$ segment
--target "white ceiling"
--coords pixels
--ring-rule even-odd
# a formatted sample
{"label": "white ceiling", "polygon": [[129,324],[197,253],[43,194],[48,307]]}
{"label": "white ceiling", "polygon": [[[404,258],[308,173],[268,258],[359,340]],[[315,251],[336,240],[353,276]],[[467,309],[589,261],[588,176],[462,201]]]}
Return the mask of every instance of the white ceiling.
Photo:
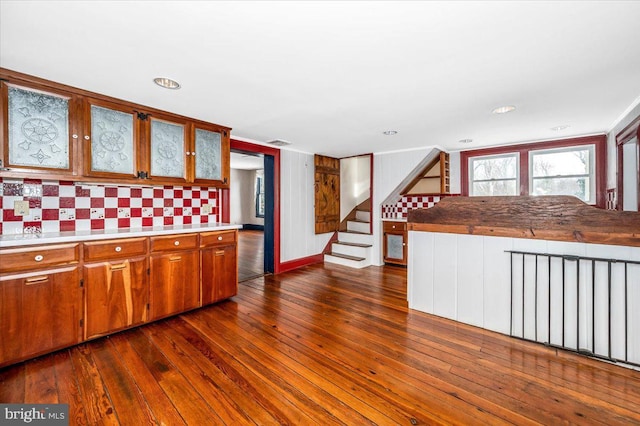
{"label": "white ceiling", "polygon": [[264,159],[262,155],[255,155],[236,152],[231,151],[230,156],[230,168],[234,169],[249,170],[258,170],[264,168]]}
{"label": "white ceiling", "polygon": [[[337,157],[434,145],[452,150],[605,132],[640,98],[640,1],[431,2],[356,2],[88,1],[0,1],[0,66],[173,112],[232,127],[232,136],[258,143],[277,138],[292,142],[291,149]],[[183,87],[172,92],[155,86],[151,80],[159,75],[177,79]],[[503,115],[490,114],[493,107],[515,104],[517,111]],[[571,126],[560,133],[549,129],[558,125]],[[383,136],[384,130],[398,130],[397,136]],[[475,141],[467,146],[457,142],[466,137]]]}

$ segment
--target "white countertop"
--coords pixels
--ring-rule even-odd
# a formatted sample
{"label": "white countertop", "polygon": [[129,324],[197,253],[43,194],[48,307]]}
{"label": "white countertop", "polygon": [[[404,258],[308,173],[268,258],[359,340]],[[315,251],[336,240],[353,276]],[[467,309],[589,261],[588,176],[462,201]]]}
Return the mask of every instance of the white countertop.
{"label": "white countertop", "polygon": [[0,235],[0,248],[6,247],[25,246],[47,244],[102,240],[129,237],[137,237],[198,232],[215,231],[235,229],[239,229],[243,226],[224,223],[207,223],[209,224],[187,225],[176,225],[164,226],[102,230],[60,232],[54,233],[30,234]]}
{"label": "white countertop", "polygon": [[393,222],[407,222],[407,218],[383,218],[382,221]]}

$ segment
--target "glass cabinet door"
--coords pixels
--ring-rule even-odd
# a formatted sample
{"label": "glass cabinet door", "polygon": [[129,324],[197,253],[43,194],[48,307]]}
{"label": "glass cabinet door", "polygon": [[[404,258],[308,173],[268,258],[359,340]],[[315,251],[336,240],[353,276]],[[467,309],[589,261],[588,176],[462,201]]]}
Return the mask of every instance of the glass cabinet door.
{"label": "glass cabinet door", "polygon": [[385,234],[386,242],[386,249],[385,258],[396,259],[400,260],[404,259],[404,239],[403,235],[395,234],[389,234]]}
{"label": "glass cabinet door", "polygon": [[134,115],[135,114],[92,104],[90,108],[91,131],[90,172],[102,172],[106,174],[121,174],[135,176],[136,156],[135,146]]}
{"label": "glass cabinet door", "polygon": [[70,97],[44,92],[36,91],[21,87],[11,85],[7,85],[8,143],[8,159],[7,166],[31,167],[67,170],[71,170],[69,110]]}
{"label": "glass cabinet door", "polygon": [[186,173],[185,157],[191,153],[186,151],[185,135],[186,125],[155,119],[151,116],[150,131],[150,177],[157,177],[176,178],[185,181]]}
{"label": "glass cabinet door", "polygon": [[202,129],[195,129],[195,180],[222,180],[222,139],[220,133]]}

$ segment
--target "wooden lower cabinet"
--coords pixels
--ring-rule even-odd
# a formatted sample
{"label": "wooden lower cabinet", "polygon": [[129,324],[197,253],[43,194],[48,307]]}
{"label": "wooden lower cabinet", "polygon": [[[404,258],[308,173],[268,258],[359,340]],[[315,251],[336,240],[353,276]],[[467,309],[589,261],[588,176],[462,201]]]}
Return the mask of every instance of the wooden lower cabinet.
{"label": "wooden lower cabinet", "polygon": [[75,344],[81,340],[82,292],[78,265],[60,268],[9,275],[0,276],[0,367],[31,357]]}
{"label": "wooden lower cabinet", "polygon": [[210,304],[233,296],[237,294],[238,287],[237,262],[237,231],[230,232],[203,234],[201,238],[201,248],[200,252],[201,274],[202,305]]}
{"label": "wooden lower cabinet", "polygon": [[195,308],[200,305],[200,293],[198,260],[198,253],[196,249],[191,251],[173,252],[152,255],[150,271],[150,315],[149,320],[153,320]]}
{"label": "wooden lower cabinet", "polygon": [[138,257],[136,258],[107,261],[85,264],[83,269],[85,292],[85,338],[89,339],[145,322],[148,317],[149,289],[148,280],[148,264],[147,257]]}
{"label": "wooden lower cabinet", "polygon": [[407,231],[407,222],[391,221],[383,221],[383,261],[386,263],[407,266],[407,242],[408,238]]}

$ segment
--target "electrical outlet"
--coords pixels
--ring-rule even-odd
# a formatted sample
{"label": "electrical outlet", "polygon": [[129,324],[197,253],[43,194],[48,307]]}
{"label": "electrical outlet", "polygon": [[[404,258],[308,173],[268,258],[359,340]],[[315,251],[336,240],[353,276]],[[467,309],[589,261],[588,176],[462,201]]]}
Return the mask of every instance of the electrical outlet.
{"label": "electrical outlet", "polygon": [[25,216],[29,215],[29,202],[24,200],[18,200],[14,201],[14,215],[17,216]]}
{"label": "electrical outlet", "polygon": [[203,204],[201,210],[202,214],[211,214],[212,210],[212,206],[209,204]]}

